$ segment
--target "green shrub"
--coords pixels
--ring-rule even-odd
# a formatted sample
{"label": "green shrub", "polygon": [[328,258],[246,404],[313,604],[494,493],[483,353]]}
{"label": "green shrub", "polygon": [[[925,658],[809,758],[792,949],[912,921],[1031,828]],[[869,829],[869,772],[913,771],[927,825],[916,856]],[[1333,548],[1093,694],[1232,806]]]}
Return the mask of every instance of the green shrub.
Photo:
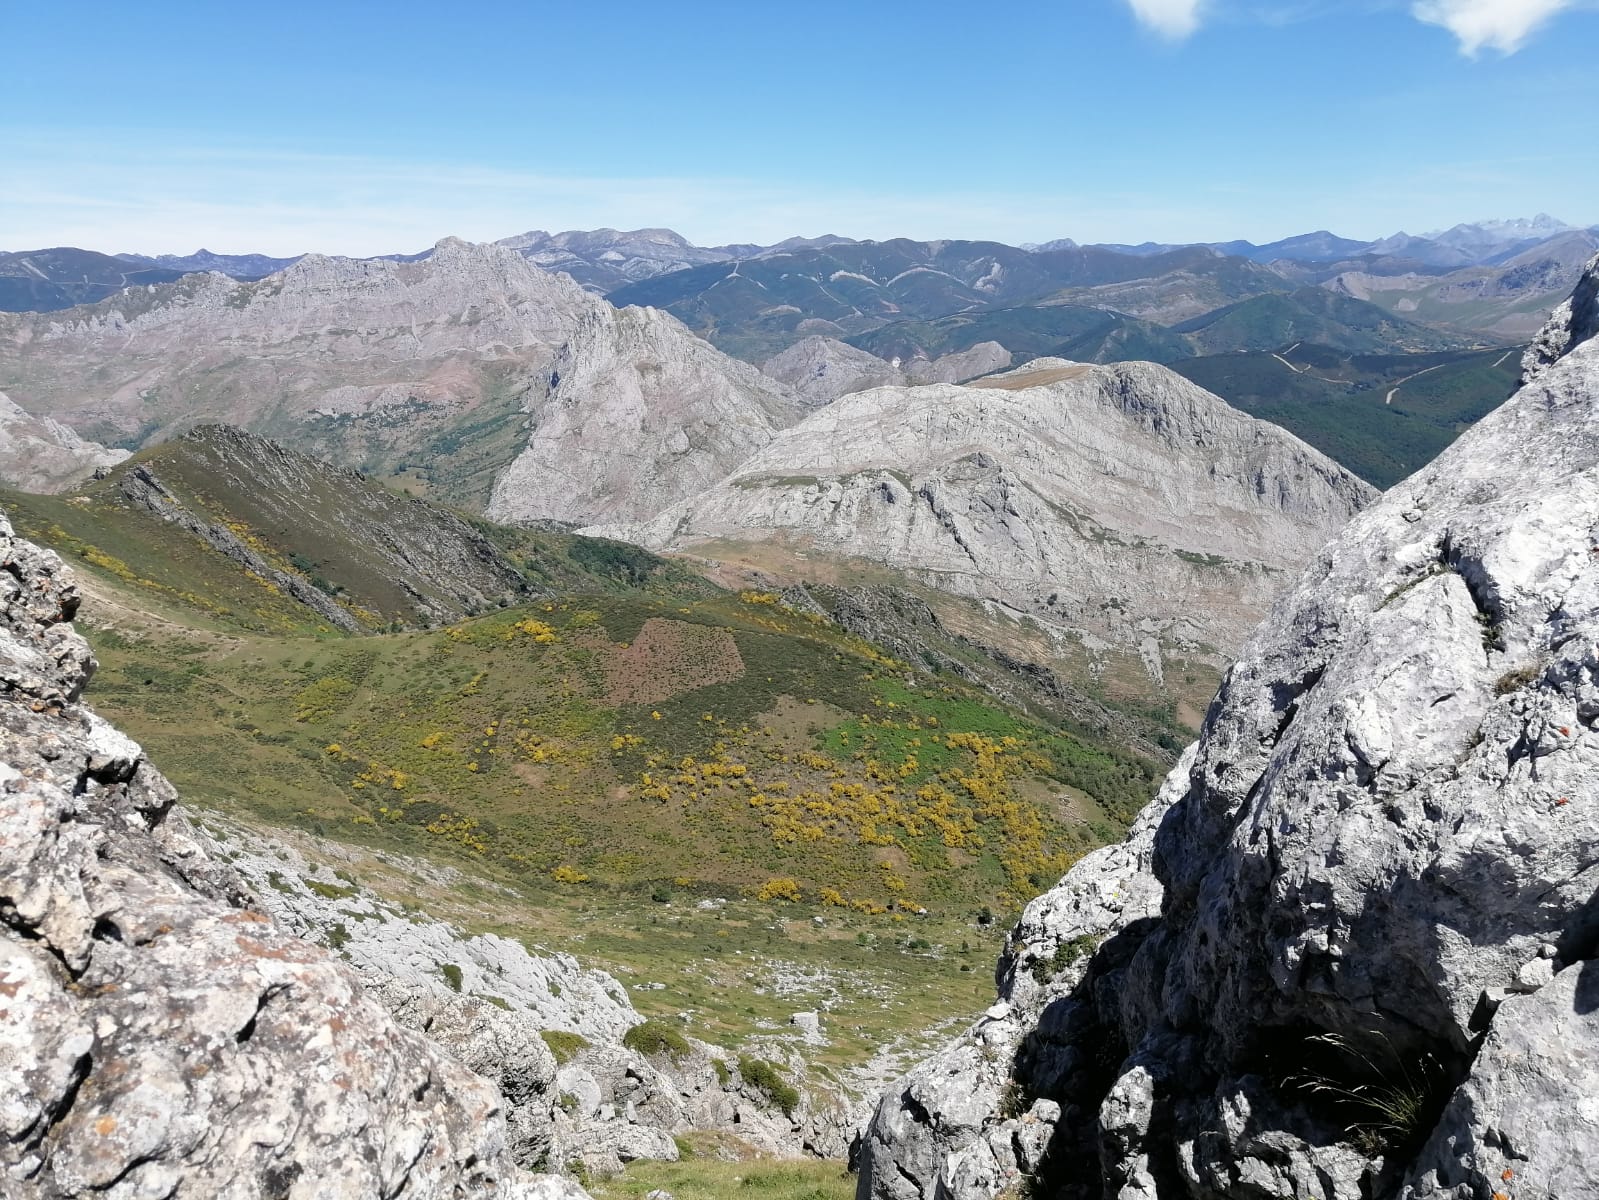
{"label": "green shrub", "polygon": [[744,1082],[763,1094],[786,1115],[791,1116],[800,1103],[800,1095],[797,1089],[784,1078],[778,1067],[768,1061],[745,1057],[738,1059],[739,1072]]}
{"label": "green shrub", "polygon": [[623,1045],[646,1057],[666,1054],[674,1060],[680,1060],[690,1055],[691,1048],[686,1039],[681,1033],[661,1021],[650,1019],[628,1030],[623,1039]]}
{"label": "green shrub", "polygon": [[559,1030],[542,1030],[539,1034],[551,1051],[558,1065],[564,1065],[591,1044],[583,1036],[574,1032]]}
{"label": "green shrub", "polygon": [[1092,954],[1098,945],[1098,939],[1090,935],[1083,935],[1059,944],[1049,959],[1036,959],[1031,966],[1031,973],[1037,982],[1045,984],[1086,956]]}
{"label": "green shrub", "polygon": [[462,970],[457,964],[442,964],[440,968],[441,973],[447,984],[452,990],[458,993],[462,991],[463,985],[463,975]]}

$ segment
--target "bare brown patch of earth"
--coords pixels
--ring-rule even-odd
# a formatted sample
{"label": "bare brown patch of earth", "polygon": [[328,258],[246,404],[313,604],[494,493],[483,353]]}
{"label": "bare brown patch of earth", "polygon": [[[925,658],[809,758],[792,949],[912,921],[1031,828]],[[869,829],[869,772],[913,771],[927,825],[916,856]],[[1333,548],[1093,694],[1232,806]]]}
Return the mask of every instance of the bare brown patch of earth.
{"label": "bare brown patch of earth", "polygon": [[607,700],[612,703],[658,703],[688,691],[718,683],[734,682],[745,674],[745,666],[731,631],[724,628],[704,626],[658,617],[648,618],[629,647],[615,650],[606,666]]}
{"label": "bare brown patch of earth", "polygon": [[1096,368],[1088,364],[1078,364],[1073,366],[1047,369],[1027,373],[980,379],[963,385],[972,388],[992,389],[1014,391],[1082,378]]}

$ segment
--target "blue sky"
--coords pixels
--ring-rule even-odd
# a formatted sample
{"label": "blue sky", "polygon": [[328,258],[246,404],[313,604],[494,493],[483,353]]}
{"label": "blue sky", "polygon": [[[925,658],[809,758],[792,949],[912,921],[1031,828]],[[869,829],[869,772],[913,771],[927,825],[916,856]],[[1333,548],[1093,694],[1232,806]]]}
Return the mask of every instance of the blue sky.
{"label": "blue sky", "polygon": [[531,229],[672,226],[697,242],[773,241],[792,234],[1104,241],[1270,239],[1323,227],[1358,238],[1545,211],[1581,224],[1599,222],[1599,156],[1592,153],[1592,114],[1599,109],[1599,4],[1584,0],[1064,0],[1048,4],[875,0],[772,3],[424,3],[278,0],[269,6],[179,2],[46,4],[0,0],[7,102],[0,110],[0,250],[69,243],[107,250],[377,253],[420,248],[447,234],[487,240]]}

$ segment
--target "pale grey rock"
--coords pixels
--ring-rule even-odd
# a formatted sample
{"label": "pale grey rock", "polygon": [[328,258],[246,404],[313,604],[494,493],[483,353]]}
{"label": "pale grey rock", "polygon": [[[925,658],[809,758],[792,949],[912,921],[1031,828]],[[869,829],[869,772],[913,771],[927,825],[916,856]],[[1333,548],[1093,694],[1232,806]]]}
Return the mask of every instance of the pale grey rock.
{"label": "pale grey rock", "polygon": [[788,386],[806,403],[818,406],[828,403],[843,395],[875,387],[905,383],[904,375],[894,364],[836,339],[812,335],[792,345],[761,365],[762,372]]}
{"label": "pale grey rock", "polygon": [[[863,1149],[862,1197],[990,1196],[1019,1170],[1007,1113],[1038,1097],[1061,1105],[1038,1186],[1057,1196],[1416,1198],[1592,1195],[1599,1144],[1591,974],[1599,946],[1599,733],[1599,345],[1581,318],[1599,263],[1543,345],[1562,346],[1515,396],[1421,472],[1355,518],[1282,599],[1227,676],[1197,743],[1177,766],[1123,849],[1089,857],[1022,917],[999,969],[1001,994],[1013,1007],[990,1060],[979,1053],[983,1023],[884,1098]],[[1106,893],[1128,898],[1127,911],[1094,925],[1097,947],[1057,982],[1030,980],[1019,967],[1044,964],[1084,926],[1082,896]],[[1331,1102],[1363,1087],[1417,1097],[1403,1138],[1366,1105]],[[1001,1106],[996,1079],[1008,1075],[1020,1096]],[[1127,874],[1105,872],[1115,853],[1138,860]]]}
{"label": "pale grey rock", "polygon": [[670,314],[647,308],[606,309],[583,317],[555,357],[543,388],[530,391],[525,403],[532,425],[525,448],[498,478],[486,511],[492,518],[513,523],[535,520],[578,522],[645,519],[677,500],[710,486],[769,442],[776,431],[798,419],[804,408],[783,386],[699,339]]}
{"label": "pale grey rock", "polygon": [[817,407],[849,394],[882,386],[900,386],[928,383],[957,383],[1010,366],[1012,354],[997,342],[984,342],[967,350],[931,360],[923,358],[891,362],[833,338],[812,335],[796,343],[762,364],[762,372],[788,386],[802,400]]}
{"label": "pale grey rock", "polygon": [[[808,1080],[803,1060],[771,1050],[801,1089],[802,1103],[792,1118],[774,1110],[733,1071],[725,1087],[714,1060],[728,1061],[727,1052],[689,1037],[689,1054],[645,1057],[622,1044],[626,1033],[643,1021],[620,981],[563,953],[532,953],[518,941],[495,935],[466,935],[449,924],[387,902],[353,880],[352,871],[336,866],[347,855],[337,844],[307,838],[269,837],[216,814],[207,814],[198,839],[216,857],[225,857],[244,885],[282,928],[335,949],[402,1026],[423,1032],[466,1066],[496,1083],[505,1097],[509,1148],[517,1164],[533,1170],[579,1163],[592,1175],[612,1174],[634,1158],[677,1158],[675,1135],[698,1129],[728,1129],[765,1152],[784,1157],[816,1152],[842,1157],[855,1122]],[[545,1029],[577,1033],[585,1042],[559,1070],[540,1035]],[[390,867],[425,877],[428,864],[387,855]]]}
{"label": "pale grey rock", "polygon": [[824,1046],[828,1044],[828,1040],[822,1031],[820,1014],[815,1011],[795,1013],[790,1018],[790,1023],[800,1034],[803,1041],[809,1045]]}
{"label": "pale grey rock", "polygon": [[76,702],[94,662],[70,623],[79,595],[60,559],[18,538],[0,517],[0,1126],[0,1191],[9,1196],[204,1197],[527,1197],[548,1189],[521,1176],[507,1153],[504,1101],[493,1086],[393,1021],[361,988],[353,972],[247,907],[235,876],[206,857],[173,810],[176,794],[133,743]]}
{"label": "pale grey rock", "polygon": [[1599,333],[1599,254],[1589,262],[1571,297],[1555,308],[1549,320],[1528,347],[1522,358],[1524,384],[1556,361],[1571,349]]}
{"label": "pale grey rock", "polygon": [[1235,650],[1295,571],[1374,494],[1366,484],[1279,428],[1253,419],[1167,369],[1143,362],[1098,366],[1039,360],[976,385],[881,388],[844,397],[781,433],[727,478],[644,523],[596,525],[591,532],[634,540],[652,548],[687,552],[707,543],[769,542],[887,565],[942,590],[986,601],[1019,618],[1025,616],[1065,638],[1144,651],[1152,675],[1159,679],[1162,646]]}
{"label": "pale grey rock", "polygon": [[1556,1196],[1599,1196],[1599,1075],[1599,971],[1591,958],[1563,970],[1535,995],[1511,997],[1502,1004],[1469,1077],[1455,1095],[1411,1173],[1407,1200],[1445,1200],[1494,1192]]}
{"label": "pale grey rock", "polygon": [[19,490],[37,493],[51,493],[63,491],[103,470],[116,465],[129,457],[130,451],[109,448],[80,437],[71,429],[50,417],[34,417],[12,402],[5,393],[0,392],[0,478]]}
{"label": "pale grey rock", "polygon": [[958,383],[999,371],[1012,365],[1013,355],[1002,344],[993,341],[979,343],[964,351],[953,352],[931,360],[914,359],[903,365],[908,381],[914,383]]}

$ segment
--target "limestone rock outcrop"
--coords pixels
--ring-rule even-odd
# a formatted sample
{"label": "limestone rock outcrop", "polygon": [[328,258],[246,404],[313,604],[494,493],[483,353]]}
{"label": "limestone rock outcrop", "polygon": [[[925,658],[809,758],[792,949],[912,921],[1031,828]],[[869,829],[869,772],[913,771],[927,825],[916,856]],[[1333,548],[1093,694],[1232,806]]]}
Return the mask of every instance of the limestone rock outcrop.
{"label": "limestone rock outcrop", "polygon": [[[491,934],[467,936],[452,925],[390,902],[355,881],[364,856],[352,848],[317,839],[273,837],[209,813],[194,837],[215,859],[224,859],[279,927],[334,950],[402,1027],[424,1033],[464,1065],[495,1083],[505,1097],[509,1150],[516,1163],[531,1170],[561,1169],[578,1162],[591,1175],[611,1174],[637,1158],[676,1160],[675,1135],[697,1130],[725,1130],[762,1152],[788,1157],[813,1152],[843,1157],[854,1125],[824,1094],[804,1086],[794,1112],[784,1113],[740,1076],[735,1055],[686,1035],[676,1053],[642,1053],[627,1044],[627,1035],[644,1022],[620,980],[603,971],[583,967],[568,954],[530,949],[514,939]],[[385,853],[387,868],[450,887],[456,877],[454,870]],[[544,1040],[546,1031],[565,1039],[559,1063]]]}
{"label": "limestone rock outcrop", "polygon": [[562,1194],[565,1184],[537,1183],[516,1169],[507,1150],[504,1100],[492,1085],[394,1022],[361,988],[354,972],[247,906],[236,876],[203,853],[174,809],[175,792],[135,745],[78,702],[94,660],[70,624],[79,593],[59,558],[18,538],[0,517],[0,1128],[0,1194],[48,1199],[81,1196],[134,1197],[530,1197]]}
{"label": "limestone rock outcrop", "polygon": [[1137,648],[1158,680],[1163,645],[1232,653],[1296,570],[1374,494],[1363,482],[1278,427],[1253,419],[1165,368],[1143,362],[1099,366],[1038,359],[1022,368],[972,384],[876,389],[843,397],[783,432],[726,479],[637,526],[601,526],[595,532],[639,541],[652,548],[687,551],[708,543],[771,543],[883,564],[955,595],[976,597],[1086,644]]}
{"label": "limestone rock outcrop", "polygon": [[709,487],[770,441],[777,429],[793,423],[805,410],[783,386],[694,336],[675,317],[652,308],[606,309],[583,318],[555,357],[545,382],[524,401],[532,423],[525,448],[498,477],[486,511],[491,518],[512,523],[537,519],[573,522],[646,519],[675,501]]}
{"label": "limestone rock outcrop", "polygon": [[1599,282],[1599,259],[1539,344],[1524,388],[1425,469],[1356,517],[1283,598],[1227,676],[1200,734],[1124,846],[1090,856],[1023,915],[999,967],[1000,1002],[960,1040],[900,1082],[881,1104],[864,1147],[861,1195],[869,1200],[990,1196],[1026,1175],[1039,1193],[1067,1197],[1392,1197],[1421,1200],[1599,1194],[1599,1116],[1592,1099],[1599,1048],[1599,911],[1599,377],[1599,343],[1585,318]]}
{"label": "limestone rock outcrop", "polygon": [[0,392],[0,478],[22,491],[48,493],[63,491],[101,470],[114,466],[129,457],[129,451],[111,449],[80,437],[68,427],[49,417],[34,417],[12,402],[5,393]]}

